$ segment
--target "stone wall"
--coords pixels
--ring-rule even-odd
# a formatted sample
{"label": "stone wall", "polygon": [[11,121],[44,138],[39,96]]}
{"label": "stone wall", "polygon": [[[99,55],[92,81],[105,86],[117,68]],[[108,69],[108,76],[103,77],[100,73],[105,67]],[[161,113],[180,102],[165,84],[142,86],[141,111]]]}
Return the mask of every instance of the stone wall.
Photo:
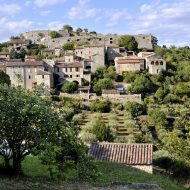
{"label": "stone wall", "polygon": [[144,171],[148,173],[153,174],[153,166],[151,165],[134,165],[136,166],[131,166],[133,167]]}

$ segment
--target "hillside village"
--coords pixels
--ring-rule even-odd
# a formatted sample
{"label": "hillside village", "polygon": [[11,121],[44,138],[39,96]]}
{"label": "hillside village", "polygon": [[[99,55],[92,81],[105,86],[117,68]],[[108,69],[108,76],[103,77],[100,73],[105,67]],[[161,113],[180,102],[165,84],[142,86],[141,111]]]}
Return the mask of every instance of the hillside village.
{"label": "hillside village", "polygon": [[[90,95],[94,96],[93,91],[90,86],[92,78],[92,73],[96,72],[97,68],[104,67],[114,66],[117,74],[121,75],[126,72],[138,72],[146,70],[151,74],[158,74],[162,71],[166,71],[166,62],[159,56],[154,53],[152,40],[153,36],[149,35],[136,35],[135,38],[137,40],[139,53],[127,50],[125,47],[120,47],[118,44],[119,35],[112,35],[88,34],[81,33],[81,34],[70,35],[68,31],[58,31],[60,37],[52,39],[48,34],[49,31],[38,31],[23,33],[19,39],[13,39],[7,42],[7,48],[9,51],[0,53],[1,64],[1,68],[5,70],[10,77],[11,83],[16,86],[20,86],[27,89],[32,89],[34,86],[43,84],[49,88],[56,89],[60,85],[66,82],[75,82],[78,86],[78,93],[83,97],[89,99]],[[40,53],[44,59],[40,59],[39,55],[27,55],[28,48],[27,47],[33,44],[40,44],[44,46]],[[26,54],[23,59],[12,59],[9,52],[14,50],[18,52],[22,49],[26,50]],[[116,84],[115,91],[106,92],[106,97],[113,97],[113,94],[118,94],[118,98],[120,98],[121,91],[125,91],[125,85],[117,88],[117,82]],[[75,42],[86,43],[88,44],[74,47],[73,50],[64,50],[63,47],[64,43],[72,43]],[[126,95],[121,97],[121,99],[128,99]],[[142,51],[146,49],[146,53]],[[137,99],[135,95],[133,99]],[[123,89],[120,91],[117,89]]]}
{"label": "hillside village", "polygon": [[[158,46],[156,37],[152,35],[141,34],[137,35],[124,35],[110,34],[104,35],[79,28],[74,32],[70,25],[65,25],[62,30],[57,31],[43,30],[26,32],[18,36],[11,37],[9,41],[0,44],[0,81],[3,85],[0,89],[0,104],[2,133],[0,129],[1,144],[0,153],[5,162],[4,166],[8,166],[12,158],[16,160],[13,164],[13,171],[20,175],[23,167],[27,174],[27,164],[24,159],[47,167],[47,172],[41,171],[40,175],[54,179],[72,180],[76,178],[89,181],[95,179],[101,184],[112,183],[124,183],[131,180],[125,176],[132,174],[116,173],[124,166],[130,166],[129,172],[146,176],[146,182],[145,186],[137,184],[137,189],[145,188],[150,189],[186,189],[174,181],[179,181],[184,186],[189,187],[190,165],[189,137],[190,131],[189,125],[190,69],[189,65],[190,55],[189,47],[178,48],[174,47]],[[154,181],[158,178],[157,174],[173,180],[168,182],[168,186],[161,181]],[[110,171],[117,172],[106,178]],[[104,174],[98,174],[96,164],[100,171]],[[131,182],[141,182],[139,178]],[[12,151],[12,154],[6,154]]]}

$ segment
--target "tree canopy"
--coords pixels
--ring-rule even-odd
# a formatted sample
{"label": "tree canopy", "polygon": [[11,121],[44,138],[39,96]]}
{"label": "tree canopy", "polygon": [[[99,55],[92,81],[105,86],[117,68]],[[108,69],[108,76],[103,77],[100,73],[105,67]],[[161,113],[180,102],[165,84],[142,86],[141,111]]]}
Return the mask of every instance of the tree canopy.
{"label": "tree canopy", "polygon": [[136,51],[138,47],[138,44],[135,39],[134,36],[128,35],[124,35],[119,38],[119,43],[118,41],[119,45],[119,46],[124,47],[128,50],[131,51]]}

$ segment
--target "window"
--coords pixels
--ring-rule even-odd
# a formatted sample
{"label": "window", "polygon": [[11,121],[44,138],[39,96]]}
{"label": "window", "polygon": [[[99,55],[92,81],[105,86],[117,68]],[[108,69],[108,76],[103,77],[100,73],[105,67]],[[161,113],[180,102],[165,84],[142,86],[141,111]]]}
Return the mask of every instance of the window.
{"label": "window", "polygon": [[72,78],[72,75],[70,75],[70,78]]}
{"label": "window", "polygon": [[29,74],[29,79],[31,79],[31,76]]}
{"label": "window", "polygon": [[80,75],[76,75],[76,77],[80,77]]}
{"label": "window", "polygon": [[159,70],[157,68],[157,73],[159,73]]}
{"label": "window", "polygon": [[72,68],[70,68],[70,72],[72,72]]}
{"label": "window", "polygon": [[82,55],[82,50],[81,53]]}
{"label": "window", "polygon": [[75,71],[78,72],[79,70],[79,68],[75,68]]}
{"label": "window", "polygon": [[152,60],[151,65],[154,65],[154,61],[153,62]]}
{"label": "window", "polygon": [[57,68],[57,72],[59,72],[59,68]]}
{"label": "window", "polygon": [[159,65],[159,63],[160,62],[156,61],[156,65]]}
{"label": "window", "polygon": [[110,41],[110,44],[114,43],[112,42],[114,41]]}
{"label": "window", "polygon": [[70,42],[69,38],[67,41]]}
{"label": "window", "polygon": [[110,38],[110,40],[113,40],[113,38]]}
{"label": "window", "polygon": [[42,75],[43,80],[44,79],[44,75]]}
{"label": "window", "polygon": [[99,42],[100,41],[103,39],[99,38]]}
{"label": "window", "polygon": [[65,72],[67,72],[67,68],[65,68]]}
{"label": "window", "polygon": [[160,65],[163,65],[163,61],[162,62],[161,60]]}
{"label": "window", "polygon": [[77,39],[77,41],[80,41],[80,39]]}

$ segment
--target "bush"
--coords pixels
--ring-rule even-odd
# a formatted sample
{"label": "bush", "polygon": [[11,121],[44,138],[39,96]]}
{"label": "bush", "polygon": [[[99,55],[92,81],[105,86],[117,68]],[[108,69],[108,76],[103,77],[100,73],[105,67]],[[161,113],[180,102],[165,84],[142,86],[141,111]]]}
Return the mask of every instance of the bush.
{"label": "bush", "polygon": [[63,50],[65,51],[70,50],[74,50],[74,43],[65,43],[63,46]]}
{"label": "bush", "polygon": [[68,82],[64,83],[61,89],[63,92],[68,93],[73,93],[78,90],[78,84],[77,84],[74,82]]}
{"label": "bush", "polygon": [[157,166],[166,170],[166,171],[170,170],[173,164],[173,160],[171,158],[167,157],[162,157],[155,159],[153,162],[153,164]]}
{"label": "bush", "polygon": [[49,34],[49,35],[52,39],[55,38],[59,38],[60,36],[60,34],[59,33],[55,31],[51,31]]}
{"label": "bush", "polygon": [[132,113],[130,114],[134,117],[136,117],[143,114],[143,112],[144,114],[146,110],[144,105],[141,104],[136,102],[127,102],[125,106],[125,110],[130,113]]}
{"label": "bush", "polygon": [[98,100],[96,101],[95,101],[91,104],[90,108],[92,112],[97,112],[106,113],[110,112],[111,108],[111,102],[107,100],[101,100],[103,101]]}

